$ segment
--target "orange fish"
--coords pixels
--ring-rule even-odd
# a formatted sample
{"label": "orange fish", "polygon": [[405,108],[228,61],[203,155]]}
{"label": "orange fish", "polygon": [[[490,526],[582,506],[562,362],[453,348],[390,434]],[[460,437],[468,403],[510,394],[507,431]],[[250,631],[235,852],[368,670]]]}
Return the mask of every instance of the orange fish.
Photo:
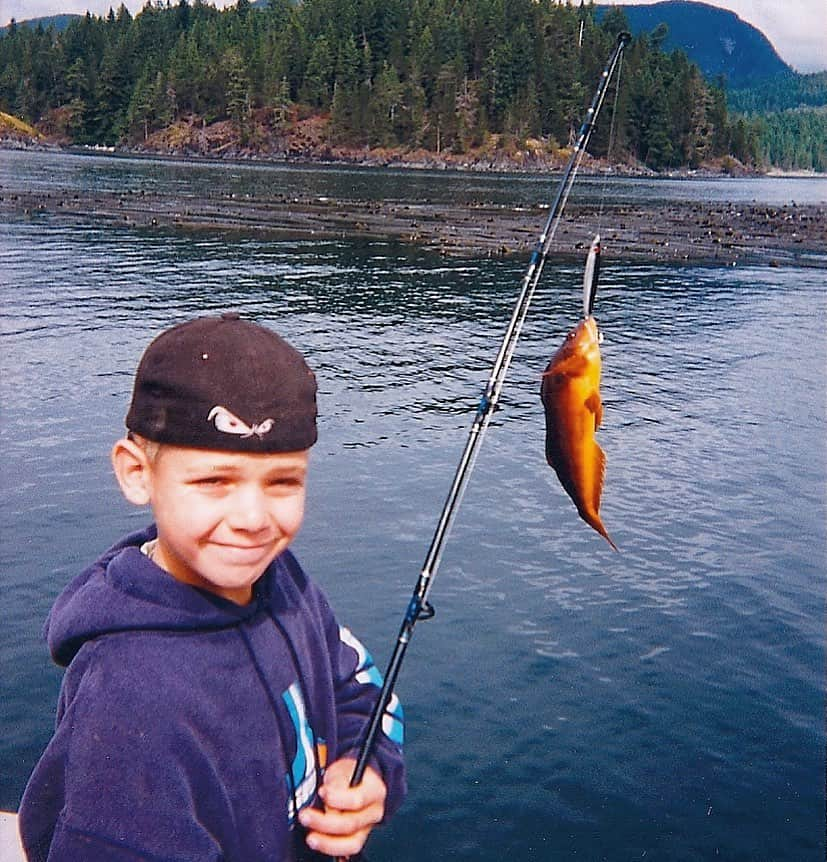
{"label": "orange fish", "polygon": [[595,440],[595,433],[602,420],[602,405],[599,389],[601,366],[598,329],[595,317],[589,316],[577,325],[551,359],[542,377],[541,396],[546,418],[546,458],[574,503],[581,517],[608,541],[612,548],[618,550],[600,519],[599,510],[605,472],[605,454]]}

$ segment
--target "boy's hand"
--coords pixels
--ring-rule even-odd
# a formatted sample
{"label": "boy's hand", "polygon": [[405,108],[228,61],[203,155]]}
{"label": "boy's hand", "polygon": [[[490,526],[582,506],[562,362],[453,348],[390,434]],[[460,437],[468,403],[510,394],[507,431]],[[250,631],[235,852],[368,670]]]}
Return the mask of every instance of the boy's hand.
{"label": "boy's hand", "polygon": [[356,761],[346,757],[333,763],[327,768],[319,795],[325,806],[325,811],[310,807],[304,808],[299,815],[299,820],[308,831],[307,844],[312,849],[334,857],[345,857],[357,854],[363,847],[373,827],[382,820],[387,791],[383,780],[375,770],[368,766],[360,784],[355,787],[349,787]]}

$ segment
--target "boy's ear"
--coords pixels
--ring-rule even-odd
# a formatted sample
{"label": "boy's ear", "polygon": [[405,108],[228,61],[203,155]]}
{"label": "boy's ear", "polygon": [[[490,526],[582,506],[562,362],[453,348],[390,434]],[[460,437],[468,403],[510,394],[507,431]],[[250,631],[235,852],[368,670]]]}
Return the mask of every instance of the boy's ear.
{"label": "boy's ear", "polygon": [[133,441],[123,437],[114,444],[111,454],[111,459],[117,481],[126,499],[133,504],[141,506],[148,505],[151,499],[151,469],[147,455],[143,448]]}

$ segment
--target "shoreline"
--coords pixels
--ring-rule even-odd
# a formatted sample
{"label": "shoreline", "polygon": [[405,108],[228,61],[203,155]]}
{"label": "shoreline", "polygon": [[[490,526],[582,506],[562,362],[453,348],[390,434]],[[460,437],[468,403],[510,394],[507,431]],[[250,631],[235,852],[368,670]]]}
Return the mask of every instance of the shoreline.
{"label": "shoreline", "polygon": [[[553,154],[533,146],[524,150],[484,149],[458,154],[447,151],[440,153],[422,149],[374,149],[333,147],[315,142],[298,145],[290,143],[278,148],[242,148],[231,142],[217,148],[155,145],[131,146],[74,145],[46,139],[25,139],[0,136],[0,149],[37,151],[204,164],[305,165],[332,167],[388,168],[409,171],[455,171],[459,173],[488,173],[549,174],[562,173],[568,165],[570,150],[562,149]],[[812,172],[783,172],[750,168],[729,157],[702,164],[696,168],[681,167],[658,171],[637,163],[596,159],[585,153],[577,172],[584,175],[674,179],[687,178],[733,178],[775,176],[820,176]]]}
{"label": "shoreline", "polygon": [[[535,247],[548,215],[548,205],[524,207],[480,203],[469,205],[277,196],[241,199],[218,194],[182,199],[159,192],[101,193],[62,190],[15,192],[0,188],[0,211],[36,219],[39,213],[87,219],[130,228],[235,231],[258,235],[389,240],[415,244],[447,255],[480,256],[528,255]],[[761,263],[768,265],[824,266],[827,249],[827,205],[783,205],[706,203],[671,201],[660,204],[604,204],[601,217],[597,205],[568,204],[549,252],[560,257],[583,257],[600,218],[604,258],[726,265]],[[321,162],[295,159],[279,163],[323,166]],[[158,158],[149,154],[118,152],[121,157]],[[203,159],[171,154],[166,157],[190,162]],[[262,163],[264,159],[242,159],[240,163]]]}
{"label": "shoreline", "polygon": [[[58,145],[8,146],[8,142],[0,139],[0,149],[21,149],[150,161],[154,160],[201,164],[225,164],[338,168],[388,169],[404,171],[456,172],[462,174],[545,174],[551,176],[562,174],[568,164],[566,159],[526,157],[518,160],[502,154],[489,158],[437,154],[429,151],[406,152],[366,150],[340,151],[323,154],[316,152],[272,152],[220,154],[189,151],[167,151],[138,148],[92,146],[62,146]],[[681,167],[657,171],[640,164],[609,163],[602,159],[593,159],[586,153],[577,173],[584,176],[674,180],[762,178],[771,179],[827,179],[827,174],[809,170],[786,170],[775,167],[764,169],[749,168],[737,163],[729,171],[708,163],[695,168]]]}

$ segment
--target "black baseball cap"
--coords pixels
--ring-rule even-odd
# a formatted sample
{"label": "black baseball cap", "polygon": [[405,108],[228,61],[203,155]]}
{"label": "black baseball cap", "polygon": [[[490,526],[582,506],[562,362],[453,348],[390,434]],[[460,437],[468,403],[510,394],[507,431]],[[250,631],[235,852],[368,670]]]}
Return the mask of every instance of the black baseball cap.
{"label": "black baseball cap", "polygon": [[272,330],[230,312],[217,317],[202,317],[172,327],[153,340],[144,353],[136,373],[131,404],[126,419],[127,429],[149,440],[187,447],[257,453],[300,451],[311,447],[317,439],[316,378],[300,353]]}

